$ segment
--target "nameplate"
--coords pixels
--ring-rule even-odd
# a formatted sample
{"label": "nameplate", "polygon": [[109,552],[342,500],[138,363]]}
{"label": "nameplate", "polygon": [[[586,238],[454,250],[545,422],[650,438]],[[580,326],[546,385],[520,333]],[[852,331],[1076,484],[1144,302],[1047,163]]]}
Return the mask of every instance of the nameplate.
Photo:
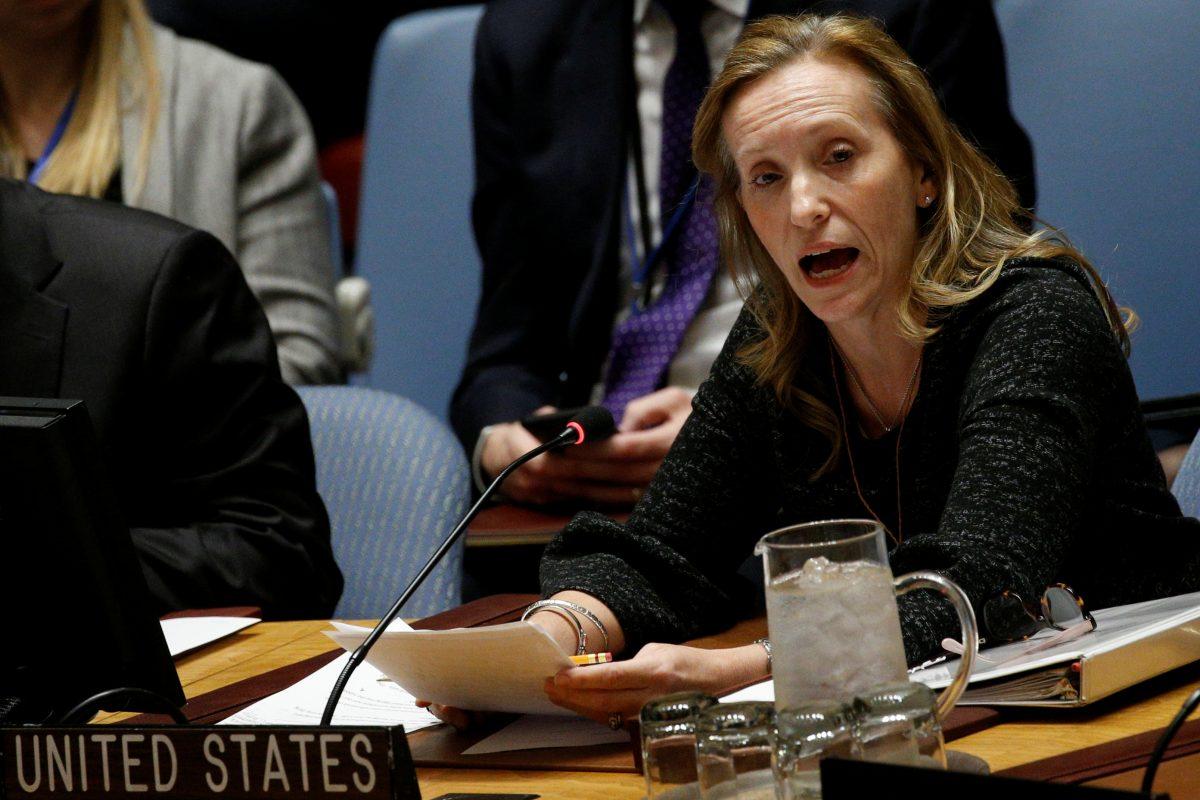
{"label": "nameplate", "polygon": [[0,728],[0,756],[3,766],[0,794],[5,800],[73,797],[86,798],[172,796],[234,800],[245,798],[376,798],[392,800],[420,800],[420,794],[403,727],[210,726],[84,726]]}
{"label": "nameplate", "polygon": [[[925,768],[830,758],[823,760],[820,765],[822,800],[855,800],[875,796],[924,798],[943,797],[965,797],[974,800],[1084,800],[1125,800],[1136,798],[1150,800],[1151,796],[1138,792],[954,772]],[[1160,794],[1153,797],[1169,800],[1169,796]]]}

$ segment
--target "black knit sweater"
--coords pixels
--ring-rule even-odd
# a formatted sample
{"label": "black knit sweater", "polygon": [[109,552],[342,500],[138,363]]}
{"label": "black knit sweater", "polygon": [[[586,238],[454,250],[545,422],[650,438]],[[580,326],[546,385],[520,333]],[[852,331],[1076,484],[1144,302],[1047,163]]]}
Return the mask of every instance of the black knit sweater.
{"label": "black knit sweater", "polygon": [[[893,572],[935,569],[961,585],[976,607],[1007,588],[1031,600],[1058,579],[1071,585],[1095,608],[1200,589],[1200,520],[1181,517],[1143,427],[1130,370],[1084,272],[1073,264],[1028,259],[1009,263],[989,291],[952,311],[926,348],[920,386],[899,442],[904,541],[890,554]],[[737,572],[760,536],[776,527],[812,520],[870,516],[856,493],[847,460],[815,482],[809,478],[829,453],[827,441],[786,412],[735,355],[743,344],[765,333],[744,311],[693,404],[693,411],[642,501],[624,527],[592,512],[578,515],[547,549],[540,570],[545,594],[577,588],[608,604],[620,621],[631,653],[648,641],[681,641],[725,628],[762,607],[762,588]],[[931,592],[914,592],[899,600],[908,661],[917,663],[939,649],[943,637],[960,635],[951,607]],[[896,513],[895,439],[869,443],[853,432],[850,439],[866,500],[893,530]],[[804,388],[836,407],[828,348],[822,339],[807,348],[800,373]]]}

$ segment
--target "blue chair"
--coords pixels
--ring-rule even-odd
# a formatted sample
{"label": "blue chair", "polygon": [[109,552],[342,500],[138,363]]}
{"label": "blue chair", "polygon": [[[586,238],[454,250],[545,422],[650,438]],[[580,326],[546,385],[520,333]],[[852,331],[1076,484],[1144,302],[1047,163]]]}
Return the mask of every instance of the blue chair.
{"label": "blue chair", "polygon": [[1190,446],[1172,486],[1172,491],[1179,502],[1182,511],[1186,516],[1200,517],[1200,433]]}
{"label": "blue chair", "polygon": [[359,276],[346,276],[340,220],[340,207],[335,189],[327,182],[321,181],[321,189],[326,211],[326,222],[329,228],[334,270],[335,296],[337,306],[341,351],[340,356],[344,370],[351,375],[365,371],[369,367],[374,349],[374,329],[375,323],[369,284]]}
{"label": "blue chair", "polygon": [[469,217],[474,171],[469,105],[474,38],[483,6],[466,6],[407,15],[391,24],[381,38],[375,56],[369,101],[355,273],[370,282],[375,316],[375,355],[369,373],[355,382],[407,396],[440,419],[447,420],[449,400],[460,375],[479,294],[480,268]]}
{"label": "blue chair", "polygon": [[[334,615],[344,619],[381,617],[467,509],[470,494],[469,470],[460,446],[446,426],[408,400],[387,393],[358,387],[325,386],[297,388],[308,412],[316,461],[318,490],[330,514],[335,557],[345,576],[345,588]],[[462,545],[460,541],[403,609],[404,617],[423,617],[461,604]]]}
{"label": "blue chair", "polygon": [[340,279],[345,275],[344,251],[341,233],[340,210],[337,194],[333,186],[326,181],[321,181],[320,185],[326,213],[326,223],[329,230],[335,281]]}
{"label": "blue chair", "polygon": [[1133,308],[1143,320],[1133,338],[1130,364],[1144,401],[1200,391],[1200,291],[1197,286],[1200,264],[1195,245],[1195,223],[1200,214],[1200,137],[1195,124],[1200,115],[1200,3],[1114,0],[996,0],[995,9],[1004,37],[1013,110],[1034,141],[1040,217],[1065,231],[1098,266],[1119,304]]}

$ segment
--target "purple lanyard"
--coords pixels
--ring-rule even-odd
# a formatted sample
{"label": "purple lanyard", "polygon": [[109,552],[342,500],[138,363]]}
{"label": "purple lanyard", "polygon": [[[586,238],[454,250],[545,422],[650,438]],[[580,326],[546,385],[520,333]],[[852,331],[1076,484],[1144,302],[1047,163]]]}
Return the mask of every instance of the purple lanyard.
{"label": "purple lanyard", "polygon": [[65,107],[60,115],[50,138],[29,174],[27,179],[29,183],[37,184],[40,179],[53,152],[62,138],[71,118],[78,95],[78,88],[71,95]]}

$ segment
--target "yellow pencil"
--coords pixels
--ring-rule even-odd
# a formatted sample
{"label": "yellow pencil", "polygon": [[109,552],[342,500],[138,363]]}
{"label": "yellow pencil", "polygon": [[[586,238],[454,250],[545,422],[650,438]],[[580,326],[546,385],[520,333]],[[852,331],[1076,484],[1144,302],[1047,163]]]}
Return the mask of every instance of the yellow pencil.
{"label": "yellow pencil", "polygon": [[608,663],[614,660],[611,652],[590,654],[574,655],[569,657],[575,665],[590,665]]}

